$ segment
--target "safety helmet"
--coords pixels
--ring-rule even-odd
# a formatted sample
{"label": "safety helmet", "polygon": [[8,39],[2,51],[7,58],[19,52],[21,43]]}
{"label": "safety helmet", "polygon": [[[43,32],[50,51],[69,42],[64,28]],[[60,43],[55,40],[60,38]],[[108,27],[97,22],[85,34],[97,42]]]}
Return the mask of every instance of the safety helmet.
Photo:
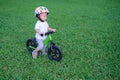
{"label": "safety helmet", "polygon": [[35,11],[35,15],[40,14],[44,12],[47,12],[45,13],[49,14],[49,10],[47,8],[43,6],[40,6],[36,8]]}

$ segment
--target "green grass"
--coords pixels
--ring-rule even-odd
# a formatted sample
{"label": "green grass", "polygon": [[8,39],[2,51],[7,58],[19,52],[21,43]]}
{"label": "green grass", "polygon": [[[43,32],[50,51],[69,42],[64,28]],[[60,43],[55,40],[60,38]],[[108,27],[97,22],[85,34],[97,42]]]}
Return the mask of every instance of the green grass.
{"label": "green grass", "polygon": [[[119,80],[120,78],[120,0],[98,0],[100,1],[94,0],[52,0],[48,1],[36,0],[0,0],[0,80]],[[50,11],[50,15],[48,17],[48,22],[51,27],[57,29],[57,34],[52,35],[54,42],[62,48],[63,52],[63,58],[60,62],[50,61],[47,56],[40,56],[36,59],[33,59],[26,49],[26,40],[35,36],[34,27],[37,20],[34,16],[34,10],[38,5],[43,5],[47,7]]]}

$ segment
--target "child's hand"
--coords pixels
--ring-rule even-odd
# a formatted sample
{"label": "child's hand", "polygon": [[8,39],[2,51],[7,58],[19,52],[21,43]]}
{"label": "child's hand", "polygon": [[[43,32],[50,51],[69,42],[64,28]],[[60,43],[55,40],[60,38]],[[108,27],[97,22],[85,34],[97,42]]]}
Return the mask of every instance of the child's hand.
{"label": "child's hand", "polygon": [[56,32],[56,29],[52,29],[53,32]]}
{"label": "child's hand", "polygon": [[53,29],[49,27],[48,30],[51,31],[56,32],[56,29]]}

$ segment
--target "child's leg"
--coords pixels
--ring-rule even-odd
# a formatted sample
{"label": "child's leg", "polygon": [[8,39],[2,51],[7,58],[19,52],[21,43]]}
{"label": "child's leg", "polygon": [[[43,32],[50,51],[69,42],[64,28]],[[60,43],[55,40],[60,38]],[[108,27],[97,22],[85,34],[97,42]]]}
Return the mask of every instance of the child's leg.
{"label": "child's leg", "polygon": [[42,54],[47,54],[45,51],[46,46],[44,46],[42,50]]}
{"label": "child's leg", "polygon": [[39,50],[43,50],[44,49],[43,40],[37,39],[38,47],[32,52],[32,56],[33,58],[37,58],[38,52]]}
{"label": "child's leg", "polygon": [[43,40],[37,39],[38,45],[36,49],[36,51],[43,50],[44,49]]}
{"label": "child's leg", "polygon": [[43,51],[42,52],[42,54],[46,54],[45,51],[45,47],[43,43],[44,40],[37,40],[38,44],[38,48],[37,46],[36,51],[39,50]]}

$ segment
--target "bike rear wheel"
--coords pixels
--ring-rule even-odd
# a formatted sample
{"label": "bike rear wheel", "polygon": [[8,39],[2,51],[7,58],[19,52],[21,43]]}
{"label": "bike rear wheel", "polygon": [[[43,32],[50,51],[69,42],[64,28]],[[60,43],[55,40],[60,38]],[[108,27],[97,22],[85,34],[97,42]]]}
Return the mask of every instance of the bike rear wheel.
{"label": "bike rear wheel", "polygon": [[28,39],[26,43],[27,50],[28,50],[31,54],[33,50],[37,47],[37,43],[35,39],[36,38],[32,39]]}

